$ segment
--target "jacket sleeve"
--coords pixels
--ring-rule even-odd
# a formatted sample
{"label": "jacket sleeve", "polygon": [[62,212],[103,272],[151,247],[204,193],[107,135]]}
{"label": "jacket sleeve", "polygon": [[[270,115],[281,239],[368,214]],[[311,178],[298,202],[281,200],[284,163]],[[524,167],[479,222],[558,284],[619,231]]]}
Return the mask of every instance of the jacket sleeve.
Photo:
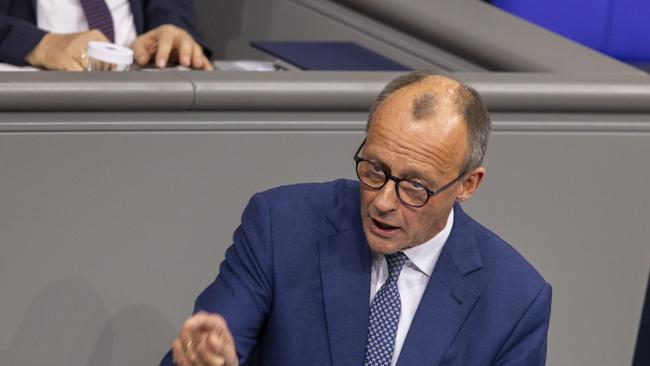
{"label": "jacket sleeve", "polygon": [[497,366],[516,366],[520,365],[535,366],[544,366],[546,362],[547,340],[547,336],[550,318],[552,290],[550,285],[546,283],[537,294],[520,319],[502,348],[493,364]]}
{"label": "jacket sleeve", "polygon": [[0,11],[0,63],[7,63],[20,66],[27,65],[25,58],[38,44],[46,33],[46,32],[38,28],[34,25],[24,20],[12,17]]}
{"label": "jacket sleeve", "polygon": [[[194,313],[201,311],[220,314],[225,318],[234,337],[240,364],[246,364],[256,345],[269,313],[272,302],[273,274],[272,265],[273,257],[270,216],[268,207],[264,198],[260,193],[253,197],[244,211],[241,224],[234,233],[233,243],[227,251],[218,276],[198,297],[195,303]],[[172,365],[170,352],[161,363],[161,365]]]}

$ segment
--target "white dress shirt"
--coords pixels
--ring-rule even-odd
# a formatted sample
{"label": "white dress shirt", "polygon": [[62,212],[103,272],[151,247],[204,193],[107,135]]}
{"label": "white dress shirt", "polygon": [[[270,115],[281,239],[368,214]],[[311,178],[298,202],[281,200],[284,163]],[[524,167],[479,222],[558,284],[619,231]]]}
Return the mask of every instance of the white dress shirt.
{"label": "white dress shirt", "polygon": [[[38,28],[54,33],[72,33],[85,31],[89,30],[87,21],[80,0],[37,0],[36,15]],[[105,0],[113,19],[115,40],[115,44],[126,47],[130,47],[132,42],[136,39],[137,35],[129,0]]]}
{"label": "white dress shirt", "polygon": [[[397,283],[400,295],[401,305],[401,310],[395,342],[395,346],[390,366],[395,366],[405,339],[418,306],[445,243],[452,229],[454,212],[453,207],[444,228],[432,238],[424,243],[403,251],[408,258],[403,267]],[[373,252],[371,275],[371,292],[370,297],[371,301],[389,276],[386,259],[383,254]]]}

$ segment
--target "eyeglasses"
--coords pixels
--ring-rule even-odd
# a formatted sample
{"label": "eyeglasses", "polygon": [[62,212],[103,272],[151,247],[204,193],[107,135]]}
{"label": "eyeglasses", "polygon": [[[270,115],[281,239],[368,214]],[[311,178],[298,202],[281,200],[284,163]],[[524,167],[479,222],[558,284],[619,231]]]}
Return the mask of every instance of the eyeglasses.
{"label": "eyeglasses", "polygon": [[395,187],[396,193],[401,202],[408,206],[416,208],[424,206],[428,201],[431,196],[434,196],[444,191],[462,179],[467,172],[463,171],[453,180],[436,190],[431,190],[427,188],[421,183],[417,181],[396,177],[392,175],[389,169],[376,162],[365,159],[358,155],[367,140],[365,138],[354,155],[354,159],[356,163],[356,172],[360,182],[369,188],[377,190],[383,188],[388,181],[392,180],[396,183]]}

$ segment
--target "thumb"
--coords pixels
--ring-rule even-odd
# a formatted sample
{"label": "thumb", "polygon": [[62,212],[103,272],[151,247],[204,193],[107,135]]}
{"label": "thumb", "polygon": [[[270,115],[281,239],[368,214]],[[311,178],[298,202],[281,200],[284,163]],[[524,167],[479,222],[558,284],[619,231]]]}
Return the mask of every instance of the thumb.
{"label": "thumb", "polygon": [[95,29],[88,31],[86,38],[89,42],[90,41],[111,42],[110,41],[100,30]]}
{"label": "thumb", "polygon": [[230,333],[227,329],[224,331],[211,332],[208,336],[207,340],[210,346],[216,355],[223,357],[225,361],[224,366],[238,366],[238,359],[236,351],[236,347],[234,341]]}

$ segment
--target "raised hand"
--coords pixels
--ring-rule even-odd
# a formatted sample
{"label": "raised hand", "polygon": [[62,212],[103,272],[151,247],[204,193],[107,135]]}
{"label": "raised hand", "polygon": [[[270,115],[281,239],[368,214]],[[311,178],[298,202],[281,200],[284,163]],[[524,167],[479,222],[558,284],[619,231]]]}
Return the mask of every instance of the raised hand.
{"label": "raised hand", "polygon": [[179,335],[174,341],[172,345],[172,353],[174,363],[179,366],[238,366],[238,360],[234,340],[225,320],[221,315],[203,312],[199,312],[186,320],[181,328]]}

